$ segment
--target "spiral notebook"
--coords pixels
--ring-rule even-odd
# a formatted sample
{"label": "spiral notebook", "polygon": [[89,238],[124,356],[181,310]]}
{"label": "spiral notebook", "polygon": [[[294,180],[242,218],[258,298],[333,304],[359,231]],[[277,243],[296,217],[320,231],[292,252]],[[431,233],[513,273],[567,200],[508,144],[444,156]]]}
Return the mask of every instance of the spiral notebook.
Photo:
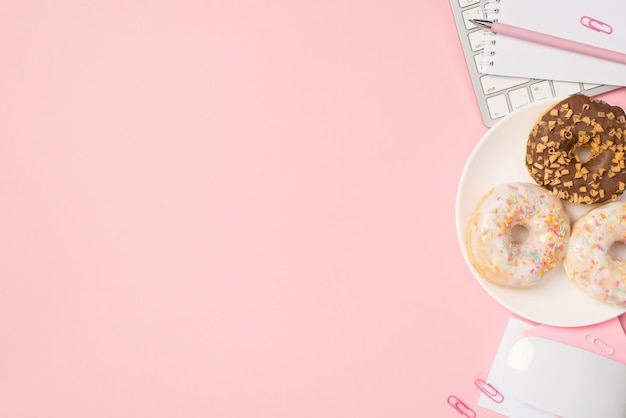
{"label": "spiral notebook", "polygon": [[[486,18],[519,27],[608,49],[626,53],[626,2],[617,0],[491,0],[486,7]],[[505,76],[536,78],[611,85],[616,86],[626,86],[626,65],[559,49],[485,31],[484,52],[479,64],[481,73]]]}

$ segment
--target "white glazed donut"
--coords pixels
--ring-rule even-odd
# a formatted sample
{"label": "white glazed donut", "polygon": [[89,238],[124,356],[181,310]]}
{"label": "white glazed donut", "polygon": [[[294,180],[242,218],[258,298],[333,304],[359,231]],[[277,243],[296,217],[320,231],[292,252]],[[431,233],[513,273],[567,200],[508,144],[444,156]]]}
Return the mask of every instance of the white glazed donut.
{"label": "white glazed donut", "polygon": [[[498,285],[518,288],[532,286],[541,281],[547,273],[557,266],[563,258],[570,231],[569,216],[566,211],[563,202],[546,189],[530,183],[515,182],[500,184],[490,190],[480,201],[473,216],[468,229],[466,246],[469,260],[482,277]],[[515,232],[519,230],[524,237],[517,237]]]}
{"label": "white glazed donut", "polygon": [[611,253],[611,247],[617,242],[626,242],[626,202],[612,202],[595,208],[584,215],[574,223],[568,250],[564,260],[564,268],[569,278],[579,287],[592,297],[615,305],[626,305],[626,263],[614,257]]}

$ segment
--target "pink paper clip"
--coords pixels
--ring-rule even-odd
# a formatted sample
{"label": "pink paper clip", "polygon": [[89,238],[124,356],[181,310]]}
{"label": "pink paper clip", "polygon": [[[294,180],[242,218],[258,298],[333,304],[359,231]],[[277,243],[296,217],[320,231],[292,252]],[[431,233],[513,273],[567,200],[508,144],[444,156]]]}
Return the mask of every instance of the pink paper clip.
{"label": "pink paper clip", "polygon": [[608,24],[588,16],[581,16],[580,23],[584,26],[597,32],[605,33],[610,35],[614,29]]}
{"label": "pink paper clip", "polygon": [[484,394],[495,403],[501,403],[504,401],[504,397],[502,393],[497,390],[494,386],[479,378],[477,378],[474,383],[480,390]]}
{"label": "pink paper clip", "polygon": [[463,416],[467,418],[476,418],[476,413],[470,407],[461,400],[454,395],[450,395],[447,400],[448,404],[452,406],[453,408]]}
{"label": "pink paper clip", "polygon": [[596,336],[591,334],[585,334],[584,338],[586,342],[602,353],[608,356],[612,356],[615,352],[615,348],[603,340]]}

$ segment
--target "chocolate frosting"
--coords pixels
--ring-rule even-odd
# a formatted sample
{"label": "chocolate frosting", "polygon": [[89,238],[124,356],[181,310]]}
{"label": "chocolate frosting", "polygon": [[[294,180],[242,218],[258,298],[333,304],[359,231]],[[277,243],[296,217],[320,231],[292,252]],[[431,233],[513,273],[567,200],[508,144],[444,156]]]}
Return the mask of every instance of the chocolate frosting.
{"label": "chocolate frosting", "polygon": [[[626,189],[626,168],[624,154],[626,147],[626,117],[623,109],[600,100],[580,94],[576,94],[565,99],[548,109],[535,124],[530,133],[527,142],[526,165],[530,174],[537,184],[550,190],[559,198],[576,203],[592,204],[616,199]],[[589,152],[589,158],[585,160],[581,156],[584,147]]]}

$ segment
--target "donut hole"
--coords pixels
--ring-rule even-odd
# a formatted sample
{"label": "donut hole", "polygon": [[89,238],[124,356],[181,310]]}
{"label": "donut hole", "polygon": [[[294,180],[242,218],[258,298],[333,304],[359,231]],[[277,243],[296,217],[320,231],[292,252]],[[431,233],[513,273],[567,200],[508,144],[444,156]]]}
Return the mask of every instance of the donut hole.
{"label": "donut hole", "polygon": [[626,262],[626,244],[622,241],[616,241],[609,247],[608,252],[611,257],[617,261],[622,262]]}
{"label": "donut hole", "polygon": [[577,158],[579,162],[585,163],[589,161],[591,155],[591,151],[590,147],[586,146],[578,146],[572,150],[572,152]]}
{"label": "donut hole", "polygon": [[[517,224],[512,227],[511,232],[511,236],[513,244],[521,244],[525,242],[529,238],[530,232],[528,228],[524,225],[520,224]],[[626,248],[626,244],[625,245]]]}

